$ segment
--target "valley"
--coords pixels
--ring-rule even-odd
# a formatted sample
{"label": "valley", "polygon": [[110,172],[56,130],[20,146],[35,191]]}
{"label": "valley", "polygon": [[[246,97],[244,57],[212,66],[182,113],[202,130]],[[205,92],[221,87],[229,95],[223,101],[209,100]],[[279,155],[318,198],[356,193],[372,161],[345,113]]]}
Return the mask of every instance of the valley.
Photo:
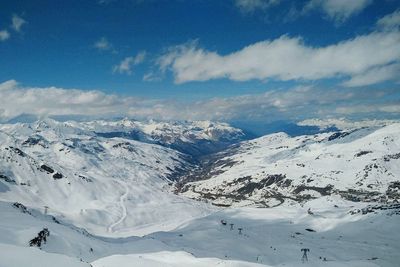
{"label": "valley", "polygon": [[[31,123],[0,124],[0,259],[0,266],[23,266],[33,261],[38,266],[89,266],[107,267],[120,266],[304,266],[395,266],[399,261],[398,228],[400,217],[400,156],[400,124],[392,123],[382,126],[296,136],[276,133],[252,139],[240,130],[223,123],[209,122],[166,122],[122,120],[118,121],[62,122],[47,119]],[[28,242],[44,229],[48,229],[50,235],[37,247],[30,247]],[[305,247],[310,250],[307,260],[302,263],[302,251]]]}

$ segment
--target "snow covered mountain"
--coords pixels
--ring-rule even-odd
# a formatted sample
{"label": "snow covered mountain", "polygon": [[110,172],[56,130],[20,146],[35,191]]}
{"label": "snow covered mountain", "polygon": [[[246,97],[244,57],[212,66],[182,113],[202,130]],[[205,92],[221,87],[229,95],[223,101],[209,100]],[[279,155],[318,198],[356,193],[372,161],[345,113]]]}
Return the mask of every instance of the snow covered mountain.
{"label": "snow covered mountain", "polygon": [[346,131],[319,134],[308,136],[290,137],[284,133],[278,133],[251,140],[214,155],[203,162],[203,167],[189,175],[185,179],[190,183],[183,183],[179,189],[182,195],[196,199],[210,199],[214,205],[227,206],[240,206],[253,205],[269,207],[279,205],[285,202],[300,202],[327,195],[335,194],[352,201],[367,201],[390,202],[400,200],[400,124],[393,124],[382,128],[372,127],[362,128]]}
{"label": "snow covered mountain", "polygon": [[214,153],[223,149],[232,144],[248,139],[248,136],[242,130],[232,127],[225,123],[217,123],[209,121],[194,121],[172,122],[157,122],[152,120],[143,122],[124,119],[120,121],[95,121],[80,123],[70,122],[78,127],[97,133],[96,135],[109,138],[112,137],[120,137],[143,142],[159,144],[192,156],[197,157],[207,154]]}
{"label": "snow covered mountain", "polygon": [[81,126],[77,123],[64,123],[51,120],[45,120],[30,124],[0,125],[0,200],[25,203],[24,205],[47,211],[70,223],[82,227],[95,234],[128,236],[134,234],[143,234],[157,230],[174,228],[186,220],[209,213],[209,209],[205,205],[171,193],[171,187],[177,175],[192,166],[187,160],[189,157],[175,150],[155,144],[147,143],[119,137],[110,138],[102,137],[93,131],[88,130],[86,125]]}
{"label": "snow covered mountain", "polygon": [[[88,266],[101,267],[150,266],[303,266],[301,248],[310,248],[309,266],[395,266],[399,261],[398,227],[400,218],[400,205],[396,203],[400,197],[400,124],[294,137],[281,133],[264,136],[250,141],[242,141],[248,137],[240,130],[221,123],[205,122],[162,123],[158,122],[116,121],[62,122],[47,119],[32,123],[2,124],[0,131],[0,266]],[[218,206],[231,206],[227,210]],[[256,207],[272,207],[263,210]]]}

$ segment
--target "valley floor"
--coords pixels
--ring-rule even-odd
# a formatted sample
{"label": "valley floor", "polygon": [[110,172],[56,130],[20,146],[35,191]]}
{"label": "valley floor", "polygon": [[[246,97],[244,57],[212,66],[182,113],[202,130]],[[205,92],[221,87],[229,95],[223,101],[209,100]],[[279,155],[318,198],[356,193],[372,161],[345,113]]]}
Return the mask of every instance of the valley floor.
{"label": "valley floor", "polygon": [[[0,267],[35,266],[83,266],[106,267],[155,266],[358,266],[362,267],[377,266],[397,266],[400,261],[400,234],[399,230],[400,218],[398,209],[376,210],[370,209],[366,212],[367,203],[345,201],[333,195],[308,202],[302,206],[292,202],[275,208],[232,208],[218,210],[207,216],[191,220],[171,231],[156,232],[140,237],[104,237],[91,235],[84,230],[58,220],[37,210],[19,208],[8,202],[0,202]],[[49,228],[50,234],[42,248],[29,247],[29,242],[42,228]],[[303,248],[308,248],[308,261],[302,262]]]}

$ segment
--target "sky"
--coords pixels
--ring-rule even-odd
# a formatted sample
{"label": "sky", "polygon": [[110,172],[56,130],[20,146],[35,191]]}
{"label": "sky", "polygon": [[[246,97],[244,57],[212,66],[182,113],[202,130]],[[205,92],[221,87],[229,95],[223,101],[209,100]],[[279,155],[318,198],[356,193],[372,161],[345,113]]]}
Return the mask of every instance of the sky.
{"label": "sky", "polygon": [[140,119],[181,120],[209,120],[263,123],[283,120],[298,121],[309,119],[345,118],[354,120],[369,119],[400,119],[400,0],[220,0],[118,0],[56,1],[2,0],[0,4],[0,123],[22,115],[97,118],[123,116]]}

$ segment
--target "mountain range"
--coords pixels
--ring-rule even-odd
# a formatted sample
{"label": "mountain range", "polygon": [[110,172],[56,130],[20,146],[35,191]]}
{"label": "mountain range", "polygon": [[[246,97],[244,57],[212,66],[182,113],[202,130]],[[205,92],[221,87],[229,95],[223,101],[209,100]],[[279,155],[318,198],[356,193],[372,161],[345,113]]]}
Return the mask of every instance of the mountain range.
{"label": "mountain range", "polygon": [[[332,259],[332,266],[344,266],[345,258],[357,255],[358,259],[351,259],[353,266],[394,266],[399,259],[396,253],[400,247],[387,236],[395,231],[399,221],[400,207],[400,127],[399,123],[361,127],[343,130],[331,129],[308,135],[290,136],[286,133],[280,132],[256,138],[244,131],[224,123],[205,121],[161,122],[124,119],[115,121],[100,120],[84,122],[45,119],[29,123],[0,124],[0,208],[2,216],[0,223],[0,254],[10,266],[19,266],[24,262],[15,255],[21,253],[47,266],[57,261],[66,266],[123,266],[129,262],[135,262],[141,266],[212,266],[218,264],[225,266],[280,266],[287,263],[297,266],[297,250],[306,245],[312,248],[316,260]],[[383,232],[365,238],[367,233],[381,224],[386,226]],[[47,230],[48,236],[40,246],[42,252],[28,246],[45,236]],[[345,234],[347,239],[342,241],[342,247],[334,247],[334,242]],[[353,241],[370,243],[364,247],[352,248]],[[245,244],[244,250],[229,246],[238,242]],[[386,248],[367,258],[370,253],[382,246]],[[337,253],[346,248],[348,252],[344,258]],[[294,254],[288,258],[284,257],[286,249]],[[182,261],[181,265],[172,260],[178,258]]]}

